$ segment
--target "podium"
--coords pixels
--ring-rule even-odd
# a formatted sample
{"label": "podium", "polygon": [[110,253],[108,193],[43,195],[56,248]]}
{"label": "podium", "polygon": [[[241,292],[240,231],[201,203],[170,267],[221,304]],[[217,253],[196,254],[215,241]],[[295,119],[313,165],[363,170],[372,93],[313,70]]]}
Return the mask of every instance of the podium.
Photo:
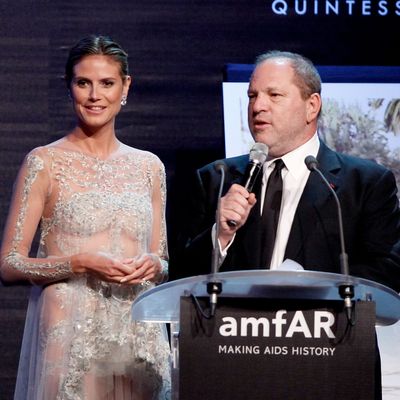
{"label": "podium", "polygon": [[[252,399],[338,399],[373,399],[375,351],[375,325],[384,326],[393,324],[400,319],[400,296],[388,287],[372,281],[356,277],[315,271],[295,270],[253,270],[226,272],[192,277],[166,283],[141,294],[134,302],[132,308],[132,319],[143,321],[170,323],[173,373],[173,399]],[[203,318],[195,302],[205,309],[208,305],[207,284],[218,280],[222,285],[222,292],[218,297],[217,311],[214,317],[209,319]],[[350,329],[343,310],[343,301],[339,294],[339,287],[344,283],[354,286],[353,309],[356,323]],[[248,325],[243,329],[243,320]]]}

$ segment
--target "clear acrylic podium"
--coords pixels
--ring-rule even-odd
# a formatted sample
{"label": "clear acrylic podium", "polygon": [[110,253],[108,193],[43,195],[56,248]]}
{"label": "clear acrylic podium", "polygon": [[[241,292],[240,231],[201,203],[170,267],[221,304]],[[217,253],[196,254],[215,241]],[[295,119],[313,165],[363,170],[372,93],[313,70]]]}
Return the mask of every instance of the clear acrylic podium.
{"label": "clear acrylic podium", "polygon": [[252,270],[248,271],[238,271],[196,276],[165,283],[141,294],[134,302],[132,308],[132,317],[136,320],[151,322],[161,322],[174,324],[179,323],[179,311],[180,297],[193,295],[197,297],[207,297],[207,283],[211,280],[219,280],[222,284],[222,292],[220,296],[230,297],[273,298],[277,296],[293,299],[341,300],[337,288],[344,283],[350,283],[354,285],[355,294],[353,300],[372,301],[376,302],[376,315],[377,325],[390,325],[400,320],[400,296],[390,288],[376,282],[351,276],[345,278],[339,274],[302,270],[297,271],[275,270]]}
{"label": "clear acrylic podium", "polygon": [[[173,373],[179,374],[179,349],[180,311],[181,297],[194,296],[200,298],[208,298],[207,283],[211,281],[222,282],[222,292],[219,297],[233,298],[260,299],[315,300],[321,301],[342,300],[339,294],[339,287],[343,284],[350,284],[354,286],[353,302],[375,302],[375,308],[376,326],[382,326],[391,325],[400,320],[400,296],[393,290],[381,284],[368,280],[351,276],[345,277],[339,274],[300,270],[252,270],[248,271],[235,271],[191,277],[166,283],[151,289],[141,294],[134,302],[132,308],[132,319],[147,322],[171,323],[171,340]],[[173,388],[174,399],[178,398]],[[173,378],[173,382],[178,378]]]}

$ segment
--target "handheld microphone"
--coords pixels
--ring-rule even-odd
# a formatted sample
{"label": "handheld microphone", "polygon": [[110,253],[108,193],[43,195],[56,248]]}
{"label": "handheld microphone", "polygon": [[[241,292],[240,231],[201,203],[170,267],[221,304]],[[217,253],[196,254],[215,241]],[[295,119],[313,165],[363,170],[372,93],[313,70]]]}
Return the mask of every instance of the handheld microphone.
{"label": "handheld microphone", "polygon": [[[249,162],[245,172],[243,181],[243,185],[246,190],[251,193],[253,189],[254,184],[257,178],[260,171],[261,171],[264,164],[267,159],[268,153],[268,146],[263,143],[256,142],[251,149],[249,155]],[[237,226],[237,222],[233,220],[226,221],[231,228]]]}
{"label": "handheld microphone", "polygon": [[253,145],[250,151],[249,156],[249,161],[244,177],[243,185],[248,192],[252,192],[254,184],[263,165],[267,159],[268,154],[268,150],[269,150],[267,145],[263,143],[258,142]]}
{"label": "handheld microphone", "polygon": [[215,230],[214,245],[212,253],[212,271],[213,277],[211,281],[207,282],[207,291],[210,296],[210,317],[214,316],[216,308],[217,302],[217,297],[222,291],[222,283],[216,279],[215,280],[215,275],[218,271],[219,253],[218,244],[218,240],[220,229],[220,206],[222,194],[223,187],[225,178],[225,174],[227,167],[223,161],[219,161],[214,164],[214,168],[221,174],[220,185],[218,195],[216,212],[215,223]]}
{"label": "handheld microphone", "polygon": [[[332,194],[335,200],[337,207],[341,252],[339,257],[340,261],[341,274],[346,278],[349,277],[349,273],[348,256],[345,249],[344,231],[343,226],[343,221],[340,201],[336,193],[331,186],[323,174],[318,168],[318,162],[315,157],[310,155],[306,157],[304,161],[308,169],[312,172],[316,171]],[[348,321],[352,323],[352,305],[351,300],[354,296],[354,286],[347,281],[347,283],[341,284],[339,287],[339,292],[340,296],[344,299],[344,305],[346,312]]]}

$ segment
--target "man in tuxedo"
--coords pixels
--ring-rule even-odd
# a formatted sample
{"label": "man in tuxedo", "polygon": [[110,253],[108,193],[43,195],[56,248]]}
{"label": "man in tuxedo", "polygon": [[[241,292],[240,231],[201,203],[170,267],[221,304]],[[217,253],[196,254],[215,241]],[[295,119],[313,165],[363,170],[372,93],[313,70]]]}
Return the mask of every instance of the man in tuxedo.
{"label": "man in tuxedo", "polygon": [[[268,145],[268,158],[254,186],[254,193],[249,193],[243,186],[243,179],[249,159],[248,155],[225,159],[226,173],[224,193],[221,201],[219,243],[221,259],[219,271],[276,268],[286,259],[294,260],[305,269],[340,273],[340,243],[337,208],[334,198],[317,173],[309,171],[304,161],[308,155],[316,157],[320,169],[339,198],[342,209],[345,241],[350,274],[382,283],[400,292],[400,212],[395,179],[392,172],[374,162],[338,153],[331,150],[317,137],[317,122],[321,107],[321,79],[311,61],[300,55],[287,52],[273,51],[259,56],[248,87],[248,123],[254,140]],[[185,233],[183,250],[178,256],[178,268],[173,272],[176,278],[210,273],[213,242],[213,230],[220,178],[220,174],[213,163],[198,170],[192,196],[190,216],[186,220],[188,226]],[[278,206],[279,215],[270,254],[262,254],[269,236],[264,231],[262,219],[266,187],[278,158],[284,162],[280,172],[282,179],[281,200]]]}
{"label": "man in tuxedo", "polygon": [[[253,193],[249,193],[243,185],[245,172],[249,159],[248,155],[221,160],[226,167],[225,186],[221,200],[219,237],[215,240],[215,219],[221,174],[213,163],[198,170],[191,196],[192,200],[181,252],[176,253],[178,262],[172,265],[174,278],[210,273],[213,244],[219,247],[220,260],[219,271],[278,268],[285,259],[294,260],[305,269],[336,273],[341,273],[340,257],[341,253],[337,207],[333,195],[316,172],[310,172],[305,163],[305,158],[311,155],[317,159],[319,168],[339,198],[342,208],[344,235],[350,275],[377,281],[400,292],[400,212],[395,179],[393,173],[377,163],[332,151],[318,138],[317,123],[321,107],[321,79],[311,61],[300,55],[288,52],[272,51],[258,57],[249,85],[248,123],[254,140],[268,145],[268,157],[255,183]],[[379,356],[377,352],[376,373],[376,399],[381,399]],[[270,180],[276,187],[272,201],[268,193]],[[264,218],[272,210],[272,217]]]}

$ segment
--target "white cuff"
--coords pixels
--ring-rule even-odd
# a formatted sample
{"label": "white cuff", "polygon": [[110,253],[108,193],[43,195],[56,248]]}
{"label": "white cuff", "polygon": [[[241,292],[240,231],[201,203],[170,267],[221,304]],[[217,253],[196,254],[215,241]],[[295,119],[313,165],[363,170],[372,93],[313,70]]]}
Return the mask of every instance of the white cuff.
{"label": "white cuff", "polygon": [[[234,241],[236,234],[237,233],[235,233],[232,239],[224,249],[222,249],[220,241],[218,239],[219,259],[219,266],[222,264],[227,255],[228,251],[230,247]],[[212,228],[211,235],[212,242],[214,249],[215,247],[216,226],[216,225],[214,224]]]}

